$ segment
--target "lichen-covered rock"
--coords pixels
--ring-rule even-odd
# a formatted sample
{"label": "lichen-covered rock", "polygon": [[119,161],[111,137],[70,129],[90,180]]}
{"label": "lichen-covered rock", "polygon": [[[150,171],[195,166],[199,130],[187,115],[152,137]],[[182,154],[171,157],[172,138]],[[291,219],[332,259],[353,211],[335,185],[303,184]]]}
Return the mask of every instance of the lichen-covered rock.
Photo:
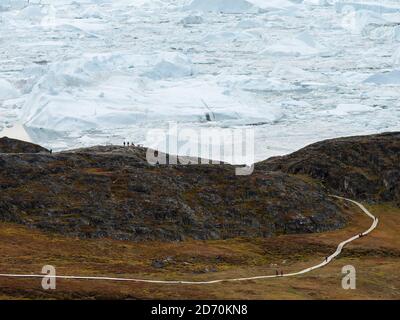
{"label": "lichen-covered rock", "polygon": [[400,205],[400,132],[335,139],[315,143],[287,156],[271,158],[258,164],[259,169],[279,171],[292,174],[304,174],[318,180],[332,192],[344,195],[356,199],[372,201],[392,201]]}
{"label": "lichen-covered rock", "polygon": [[50,151],[38,145],[6,137],[2,137],[1,139],[0,137],[0,153],[38,153],[42,152],[47,153]]}
{"label": "lichen-covered rock", "polygon": [[346,217],[333,199],[328,196],[323,188],[317,184],[283,172],[267,172],[261,168],[249,176],[235,176],[235,168],[228,165],[201,165],[153,166],[147,163],[144,149],[135,147],[126,148],[106,146],[52,154],[45,153],[31,154],[0,154],[0,220],[24,224],[33,227],[66,235],[90,238],[108,237],[123,240],[184,240],[189,238],[198,239],[222,239],[236,237],[264,237],[278,234],[319,232],[342,227],[346,224]]}

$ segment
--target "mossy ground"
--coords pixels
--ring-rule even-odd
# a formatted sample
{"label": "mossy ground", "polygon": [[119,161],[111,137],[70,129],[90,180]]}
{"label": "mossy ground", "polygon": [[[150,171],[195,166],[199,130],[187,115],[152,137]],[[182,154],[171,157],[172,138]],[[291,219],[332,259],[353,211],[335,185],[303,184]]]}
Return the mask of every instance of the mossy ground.
{"label": "mossy ground", "polygon": [[[212,241],[148,242],[137,243],[105,239],[85,240],[54,235],[10,223],[0,223],[0,273],[40,273],[42,266],[47,264],[54,265],[59,275],[90,275],[145,278],[152,279],[180,279],[201,280],[240,277],[275,273],[276,269],[281,269],[285,272],[297,271],[321,261],[334,250],[339,242],[368,228],[371,221],[355,207],[348,207],[352,222],[346,229],[318,234],[288,235],[262,239],[236,239]],[[0,278],[0,299],[100,299],[104,298],[123,299],[297,299],[400,299],[400,235],[398,231],[400,226],[400,210],[387,204],[368,207],[381,220],[378,228],[370,235],[354,242],[347,247],[341,256],[328,266],[298,277],[205,285],[165,285],[78,280],[57,280],[57,290],[45,292],[41,287],[41,279]],[[348,264],[355,265],[357,272],[357,290],[345,290],[341,288],[342,267]],[[166,260],[164,268],[155,268],[154,260]]]}

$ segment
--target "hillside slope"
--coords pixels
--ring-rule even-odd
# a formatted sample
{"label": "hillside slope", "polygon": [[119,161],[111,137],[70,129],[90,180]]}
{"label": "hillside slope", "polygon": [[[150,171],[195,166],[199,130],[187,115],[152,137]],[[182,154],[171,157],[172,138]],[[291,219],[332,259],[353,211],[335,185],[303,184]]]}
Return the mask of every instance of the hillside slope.
{"label": "hillside slope", "polygon": [[[345,213],[328,194],[333,193],[364,200],[400,202],[399,180],[400,174],[400,133],[392,133],[371,136],[334,139],[311,145],[288,156],[273,158],[256,164],[254,173],[249,176],[235,176],[234,167],[229,165],[201,165],[153,166],[147,163],[145,149],[137,147],[95,147],[53,154],[45,153],[0,153],[0,220],[22,224],[47,231],[84,238],[108,238],[139,241],[150,240],[221,239],[240,237],[267,237],[280,234],[292,234],[322,232],[344,227],[348,220]],[[29,147],[22,142],[14,141],[22,151]]]}
{"label": "hillside slope", "polygon": [[7,137],[3,137],[1,138],[0,139],[0,153],[47,153],[50,151],[38,145],[18,140],[12,139]]}
{"label": "hillside slope", "polygon": [[224,239],[242,236],[251,237],[265,237],[278,234],[319,232],[340,228],[346,224],[346,218],[342,211],[319,185],[285,173],[271,172],[256,169],[250,177],[235,176],[234,166],[224,165],[150,166],[145,159],[145,150],[137,147],[97,147],[53,154],[0,154],[0,220],[22,224],[52,232],[85,238],[111,237],[115,239],[138,240]]}
{"label": "hillside slope", "polygon": [[400,205],[400,132],[394,132],[375,135],[350,137],[328,140],[313,144],[287,156],[272,158],[257,164],[258,168],[270,171],[278,171],[293,174],[304,174],[322,182],[330,191],[356,199],[372,201],[392,201]]}

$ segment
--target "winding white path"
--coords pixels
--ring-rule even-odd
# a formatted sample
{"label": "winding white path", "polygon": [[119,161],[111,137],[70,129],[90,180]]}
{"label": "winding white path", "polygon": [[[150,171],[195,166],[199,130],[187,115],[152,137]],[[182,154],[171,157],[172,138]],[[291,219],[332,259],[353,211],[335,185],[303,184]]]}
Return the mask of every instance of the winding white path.
{"label": "winding white path", "polygon": [[[43,274],[0,274],[0,277],[27,278],[38,278],[51,277],[59,279],[96,280],[130,282],[136,282],[160,284],[190,284],[195,285],[212,284],[224,282],[230,282],[254,280],[263,279],[283,277],[291,277],[307,273],[316,269],[321,268],[328,264],[341,253],[345,245],[357,239],[361,236],[358,233],[357,235],[340,243],[334,253],[328,257],[321,263],[297,272],[280,275],[266,275],[242,278],[222,279],[207,281],[191,281],[169,280],[153,280],[129,278],[104,277],[88,276],[69,276],[65,275],[47,276]],[[378,219],[367,210],[363,205],[356,201],[341,197],[331,195],[333,197],[350,202],[356,205],[369,217],[373,220],[373,222],[368,230],[362,233],[363,236],[367,235],[377,227],[378,223]]]}

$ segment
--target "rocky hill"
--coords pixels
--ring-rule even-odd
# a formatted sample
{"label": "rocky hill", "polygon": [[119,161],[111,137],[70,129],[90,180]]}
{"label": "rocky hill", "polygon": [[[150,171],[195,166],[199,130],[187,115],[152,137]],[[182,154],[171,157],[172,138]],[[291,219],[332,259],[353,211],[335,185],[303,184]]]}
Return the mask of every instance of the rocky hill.
{"label": "rocky hill", "polygon": [[265,237],[279,234],[320,232],[344,227],[348,217],[328,193],[334,193],[356,198],[378,201],[399,201],[400,153],[400,133],[378,135],[329,140],[314,144],[285,157],[277,157],[256,164],[254,173],[249,176],[235,176],[235,167],[228,165],[165,165],[152,166],[146,162],[145,149],[137,147],[96,147],[52,154],[37,146],[19,141],[7,139],[1,139],[2,150],[13,153],[0,153],[0,220],[17,223],[61,234],[86,238],[108,237],[135,241],[146,240],[221,239],[236,237]]}
{"label": "rocky hill", "polygon": [[349,137],[324,141],[313,144],[287,156],[272,158],[258,164],[259,168],[268,171],[278,171],[291,174],[305,174],[319,181],[332,192],[357,199],[377,202],[382,201],[392,201],[400,206],[400,132],[393,132],[376,135]]}
{"label": "rocky hill", "polygon": [[17,140],[8,138],[9,137],[3,137],[1,138],[0,139],[0,153],[38,153],[42,152],[47,153],[50,151],[38,145]]}
{"label": "rocky hill", "polygon": [[241,236],[262,237],[285,233],[301,233],[320,232],[343,227],[346,223],[346,217],[335,203],[318,184],[310,183],[302,178],[279,172],[267,172],[258,169],[250,176],[235,176],[234,166],[224,165],[153,166],[147,163],[144,149],[133,147],[95,147],[91,148],[52,154],[46,153],[30,154],[0,154],[0,219],[67,235],[87,238],[100,237],[109,237],[117,239],[138,240],[159,239],[163,240],[202,239],[221,239]]}

